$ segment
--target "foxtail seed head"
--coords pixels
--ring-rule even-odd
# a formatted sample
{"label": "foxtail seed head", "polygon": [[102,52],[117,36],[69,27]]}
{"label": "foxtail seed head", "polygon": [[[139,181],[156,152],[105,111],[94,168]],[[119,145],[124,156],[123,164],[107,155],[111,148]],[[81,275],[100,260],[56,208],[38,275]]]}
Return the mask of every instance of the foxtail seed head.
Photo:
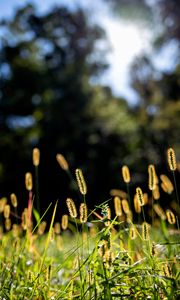
{"label": "foxtail seed head", "polygon": [[40,159],[40,150],[38,148],[34,148],[33,151],[32,157],[33,163],[33,165],[37,167],[38,165],[39,167]]}
{"label": "foxtail seed head", "polygon": [[162,182],[161,185],[162,190],[166,193],[168,193],[168,189],[166,185]]}
{"label": "foxtail seed head", "polygon": [[31,191],[33,187],[32,174],[28,172],[28,173],[25,174],[25,186],[28,191]]}
{"label": "foxtail seed head", "polygon": [[80,206],[80,222],[82,223],[86,223],[87,221],[87,205],[85,203],[81,203]]}
{"label": "foxtail seed head", "polygon": [[111,218],[111,210],[109,206],[107,209],[107,213],[106,218],[107,216],[108,221],[105,222],[105,226],[110,226],[111,220],[110,222]]}
{"label": "foxtail seed head", "polygon": [[10,215],[10,205],[6,204],[4,208],[4,215],[5,219],[8,219]]}
{"label": "foxtail seed head", "polygon": [[54,233],[56,234],[60,234],[61,228],[60,227],[60,223],[58,222],[56,222],[54,226]]}
{"label": "foxtail seed head", "polygon": [[39,224],[38,229],[38,235],[43,235],[45,231],[47,225],[46,221],[43,221]]}
{"label": "foxtail seed head", "polygon": [[81,169],[77,169],[75,170],[76,178],[80,192],[82,195],[86,195],[87,193],[87,188],[85,180]]}
{"label": "foxtail seed head", "polygon": [[135,226],[131,226],[129,230],[129,236],[131,240],[132,238],[132,240],[136,238],[137,236],[137,232]]}
{"label": "foxtail seed head", "polygon": [[149,180],[149,188],[150,190],[154,190],[156,186],[156,174],[154,164],[153,166],[152,164],[148,166]]}
{"label": "foxtail seed head", "polygon": [[160,197],[159,187],[160,186],[156,185],[154,190],[152,190],[153,198],[156,200],[158,200]]}
{"label": "foxtail seed head", "polygon": [[4,197],[0,199],[0,212],[1,214],[4,210],[4,208],[7,202],[7,198],[5,197]]}
{"label": "foxtail seed head", "polygon": [[171,224],[175,224],[176,223],[176,219],[174,214],[171,210],[167,209],[169,210],[166,210],[166,214],[168,222]]}
{"label": "foxtail seed head", "polygon": [[77,216],[77,212],[76,207],[74,202],[71,198],[67,198],[66,202],[70,216],[73,218],[76,218]]}
{"label": "foxtail seed head", "polygon": [[137,198],[137,194],[135,194],[134,197],[134,208],[136,213],[141,213],[141,206]]}
{"label": "foxtail seed head", "polygon": [[173,192],[174,188],[174,187],[171,181],[166,175],[162,174],[161,176],[160,174],[160,178],[162,182],[166,187],[168,191],[169,195],[170,194]]}
{"label": "foxtail seed head", "polygon": [[125,214],[128,214],[130,210],[128,202],[126,199],[123,199],[122,202],[122,207]]}
{"label": "foxtail seed head", "polygon": [[123,179],[125,183],[129,183],[130,181],[130,172],[128,166],[127,167],[126,165],[122,167],[122,173]]}
{"label": "foxtail seed head", "polygon": [[115,196],[114,199],[114,207],[116,216],[121,216],[122,214],[121,200],[120,199],[118,196]]}
{"label": "foxtail seed head", "polygon": [[122,198],[127,198],[127,193],[121,190],[117,189],[111,189],[110,191],[110,195],[113,196],[118,196]]}
{"label": "foxtail seed head", "polygon": [[67,216],[66,214],[62,216],[61,225],[62,229],[65,230],[67,229],[68,225],[68,214]]}
{"label": "foxtail seed head", "polygon": [[143,193],[140,187],[137,187],[136,190],[137,199],[138,199],[140,206],[143,206],[144,204],[144,198]]}
{"label": "foxtail seed head", "polygon": [[162,208],[159,204],[154,204],[153,206],[154,210],[156,213],[161,219],[161,220],[165,220],[166,218],[166,216]]}
{"label": "foxtail seed head", "polygon": [[167,151],[167,154],[168,162],[170,170],[175,171],[177,168],[176,157],[175,152],[173,148],[169,148]]}
{"label": "foxtail seed head", "polygon": [[5,228],[8,232],[11,228],[11,219],[7,218],[5,220]]}
{"label": "foxtail seed head", "polygon": [[149,224],[147,222],[143,222],[142,225],[142,239],[145,241],[149,240]]}
{"label": "foxtail seed head", "polygon": [[67,161],[63,155],[61,154],[57,154],[56,157],[56,159],[61,168],[66,171],[69,169],[69,166]]}
{"label": "foxtail seed head", "polygon": [[10,195],[10,199],[13,207],[17,207],[18,204],[16,195],[13,193]]}

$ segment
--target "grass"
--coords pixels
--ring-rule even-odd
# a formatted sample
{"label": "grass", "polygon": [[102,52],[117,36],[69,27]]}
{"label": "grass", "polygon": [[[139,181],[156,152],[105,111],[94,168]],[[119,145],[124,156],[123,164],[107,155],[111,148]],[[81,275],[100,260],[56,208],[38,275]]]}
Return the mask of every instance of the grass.
{"label": "grass", "polygon": [[[125,205],[123,211],[122,201],[126,198],[129,202],[133,195],[127,194],[123,191],[115,190],[112,198],[95,207],[93,211],[88,209],[88,204],[86,200],[87,187],[83,175],[80,170],[81,179],[78,185],[82,199],[80,207],[80,215],[71,213],[71,207],[69,217],[63,217],[63,225],[55,221],[57,206],[50,205],[41,216],[33,206],[32,189],[32,183],[28,182],[27,189],[29,193],[28,206],[23,212],[21,218],[18,214],[17,201],[12,202],[10,211],[6,198],[0,199],[0,215],[1,219],[0,236],[0,300],[33,299],[41,300],[76,299],[86,300],[95,299],[109,300],[120,299],[168,299],[172,300],[180,299],[180,281],[179,254],[180,246],[178,216],[179,212],[177,189],[176,190],[176,200],[165,212],[161,206],[161,198],[152,202],[152,191],[147,202],[143,197],[142,189],[136,196],[140,208],[135,210],[131,202],[130,208]],[[49,225],[45,223],[46,213],[52,209],[52,218]],[[70,173],[69,168],[66,164],[64,170]],[[11,215],[16,217],[11,225]],[[36,181],[38,164],[36,162]],[[176,181],[174,170],[173,177]],[[156,207],[151,207],[153,202]],[[148,224],[147,220],[151,220]]]}

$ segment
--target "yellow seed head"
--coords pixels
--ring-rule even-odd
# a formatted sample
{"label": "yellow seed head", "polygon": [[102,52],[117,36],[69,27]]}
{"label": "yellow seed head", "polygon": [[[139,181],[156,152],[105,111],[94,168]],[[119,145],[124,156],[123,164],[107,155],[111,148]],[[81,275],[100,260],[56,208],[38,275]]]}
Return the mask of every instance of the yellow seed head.
{"label": "yellow seed head", "polygon": [[68,228],[68,214],[67,216],[66,214],[62,216],[61,225],[62,229],[65,230]]}
{"label": "yellow seed head", "polygon": [[167,151],[167,154],[168,162],[170,170],[175,171],[177,168],[176,157],[175,152],[173,148],[169,148]]}
{"label": "yellow seed head", "polygon": [[126,165],[122,167],[122,173],[123,179],[125,183],[129,183],[130,181],[130,172],[128,166],[127,167]]}
{"label": "yellow seed head", "polygon": [[15,224],[13,224],[12,229],[12,233],[14,238],[16,238],[20,235],[21,231],[19,225]]}
{"label": "yellow seed head", "polygon": [[165,276],[167,277],[171,277],[172,275],[172,271],[170,265],[167,263],[163,265],[163,271]]}
{"label": "yellow seed head", "polygon": [[147,222],[143,222],[142,225],[142,239],[145,241],[149,240],[149,224]]}
{"label": "yellow seed head", "polygon": [[109,221],[105,222],[105,226],[110,226],[111,220],[110,222],[111,218],[111,211],[110,207],[108,207],[107,212],[107,216],[106,216],[108,220]]}
{"label": "yellow seed head", "polygon": [[168,189],[166,185],[162,182],[161,185],[162,190],[166,193],[168,193]]}
{"label": "yellow seed head", "polygon": [[128,214],[130,210],[128,202],[126,199],[123,199],[122,202],[122,207],[125,214]]}
{"label": "yellow seed head", "polygon": [[77,212],[76,207],[74,202],[71,198],[67,198],[66,203],[68,208],[69,214],[72,218],[76,218],[77,216]]}
{"label": "yellow seed head", "polygon": [[127,215],[126,214],[127,218],[128,219],[126,219],[128,223],[132,223],[133,217],[132,211],[130,209]]}
{"label": "yellow seed head", "polygon": [[121,190],[117,189],[111,189],[110,191],[110,195],[113,196],[118,196],[122,198],[127,198],[127,193]]}
{"label": "yellow seed head", "polygon": [[66,171],[69,170],[69,166],[67,161],[63,155],[61,154],[57,154],[56,157],[56,159],[61,168]]}
{"label": "yellow seed head", "polygon": [[40,150],[38,148],[34,148],[33,151],[32,157],[33,163],[33,165],[37,167],[38,165],[39,167],[40,159]]}
{"label": "yellow seed head", "polygon": [[160,194],[159,187],[158,185],[155,185],[155,189],[153,190],[152,191],[153,197],[156,201],[157,200],[160,198]]}
{"label": "yellow seed head", "polygon": [[145,204],[144,201],[144,197],[142,191],[140,187],[138,187],[137,186],[136,191],[137,198],[141,207],[142,206]]}
{"label": "yellow seed head", "polygon": [[25,174],[25,186],[28,191],[31,191],[33,187],[32,174],[28,172],[28,173]]}
{"label": "yellow seed head", "polygon": [[28,215],[28,210],[26,207],[23,212],[21,217],[22,221],[21,225],[23,229],[23,230],[27,230],[28,226],[29,226]]}
{"label": "yellow seed head", "polygon": [[38,235],[43,235],[45,231],[47,223],[45,222],[47,221],[43,221],[39,224],[38,229]]}
{"label": "yellow seed head", "polygon": [[136,213],[141,213],[141,206],[137,198],[137,194],[135,194],[134,197],[134,208]]}
{"label": "yellow seed head", "polygon": [[166,218],[166,216],[162,208],[159,204],[154,204],[153,206],[154,210],[159,217],[163,220],[167,219]]}
{"label": "yellow seed head", "polygon": [[13,207],[17,207],[18,204],[16,195],[13,193],[10,195],[10,199]]}
{"label": "yellow seed head", "polygon": [[129,236],[131,240],[132,238],[132,240],[136,238],[137,236],[137,231],[134,225],[130,227],[129,232]]}
{"label": "yellow seed head", "polygon": [[11,228],[11,219],[7,218],[5,220],[5,228],[8,232]]}
{"label": "yellow seed head", "polygon": [[5,219],[8,219],[10,215],[10,205],[6,204],[4,207],[4,215]]}
{"label": "yellow seed head", "polygon": [[166,214],[168,222],[171,224],[175,224],[176,223],[176,219],[174,214],[171,210],[167,209],[169,210],[166,210]]}
{"label": "yellow seed head", "polygon": [[162,182],[166,187],[168,191],[169,195],[170,194],[173,192],[174,188],[174,187],[171,181],[166,175],[162,174],[161,176],[160,174],[160,178]]}
{"label": "yellow seed head", "polygon": [[56,222],[54,226],[54,230],[55,234],[60,234],[61,228],[60,227],[60,223],[58,222]]}
{"label": "yellow seed head", "polygon": [[143,194],[144,201],[144,205],[148,204],[148,194],[146,193]]}
{"label": "yellow seed head", "polygon": [[56,245],[58,250],[62,250],[63,248],[63,240],[61,235],[57,235],[56,240]]}
{"label": "yellow seed head", "polygon": [[150,190],[154,190],[156,186],[156,176],[157,178],[154,165],[149,165],[148,167],[149,181],[149,188]]}
{"label": "yellow seed head", "polygon": [[83,174],[81,169],[76,169],[75,174],[76,174],[76,178],[80,192],[82,195],[86,195],[87,191],[87,189],[86,182],[85,182]]}
{"label": "yellow seed head", "polygon": [[7,198],[5,197],[4,197],[0,199],[0,212],[1,214],[4,210],[4,208],[7,202]]}
{"label": "yellow seed head", "polygon": [[87,221],[87,205],[85,203],[81,203],[80,206],[80,222],[82,223],[86,223]]}
{"label": "yellow seed head", "polygon": [[122,214],[121,200],[120,200],[119,196],[115,196],[114,199],[114,207],[116,216],[121,216]]}

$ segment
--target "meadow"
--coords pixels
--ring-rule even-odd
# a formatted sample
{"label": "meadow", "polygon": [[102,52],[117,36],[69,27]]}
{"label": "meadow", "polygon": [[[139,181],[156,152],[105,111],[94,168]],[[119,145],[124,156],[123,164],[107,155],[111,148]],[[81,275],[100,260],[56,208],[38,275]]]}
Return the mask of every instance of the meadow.
{"label": "meadow", "polygon": [[[25,173],[25,187],[28,193],[27,206],[22,212],[19,211],[17,195],[11,194],[8,200],[5,196],[0,199],[0,218],[1,222],[0,231],[0,299],[19,300],[35,300],[82,299],[86,300],[95,299],[111,300],[120,299],[171,299],[180,299],[180,270],[179,266],[180,260],[179,216],[180,210],[176,178],[180,168],[174,151],[171,147],[167,151],[168,174],[157,174],[154,164],[147,166],[148,178],[147,191],[143,191],[138,185],[133,196],[129,191],[129,186],[133,175],[127,166],[123,166],[121,177],[126,186],[126,190],[114,189],[110,190],[110,197],[105,202],[90,209],[87,202],[88,184],[81,169],[76,169],[74,174],[70,174],[70,169],[68,163],[62,154],[57,154],[56,159],[61,168],[77,183],[77,196],[80,200],[80,206],[76,199],[66,198],[67,213],[61,216],[61,220],[57,221],[57,201],[55,205],[51,203],[40,216],[38,209],[40,204],[33,185],[38,187],[38,170],[40,159],[39,149],[35,148],[32,156],[35,173]],[[173,195],[173,200],[168,202],[168,207],[163,205],[163,194]],[[52,211],[51,223],[46,223],[46,213]]]}

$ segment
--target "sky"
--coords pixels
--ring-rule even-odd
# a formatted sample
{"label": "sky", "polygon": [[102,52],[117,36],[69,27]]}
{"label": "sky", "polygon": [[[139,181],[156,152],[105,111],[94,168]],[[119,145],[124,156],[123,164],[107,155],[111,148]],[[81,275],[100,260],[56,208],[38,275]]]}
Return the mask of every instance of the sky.
{"label": "sky", "polygon": [[[89,10],[89,16],[92,22],[97,22],[105,28],[110,50],[107,56],[107,60],[110,66],[108,71],[99,78],[99,83],[111,86],[113,92],[115,96],[121,96],[126,98],[130,104],[136,102],[138,97],[135,92],[130,86],[130,72],[129,67],[133,60],[142,52],[152,52],[151,45],[152,33],[149,28],[141,27],[134,23],[130,23],[124,22],[117,17],[109,13],[109,7],[101,0],[96,1],[88,0],[31,0],[30,3],[35,3],[40,13],[43,13],[47,11],[56,4],[64,4],[73,9],[77,6],[81,6]],[[11,17],[18,6],[21,6],[28,2],[28,0],[0,0],[0,18],[5,17]],[[166,52],[164,55],[166,59],[158,66],[162,69],[166,67],[164,62],[168,60],[169,57]],[[155,61],[157,65],[159,60]],[[172,53],[172,46],[171,51]]]}

